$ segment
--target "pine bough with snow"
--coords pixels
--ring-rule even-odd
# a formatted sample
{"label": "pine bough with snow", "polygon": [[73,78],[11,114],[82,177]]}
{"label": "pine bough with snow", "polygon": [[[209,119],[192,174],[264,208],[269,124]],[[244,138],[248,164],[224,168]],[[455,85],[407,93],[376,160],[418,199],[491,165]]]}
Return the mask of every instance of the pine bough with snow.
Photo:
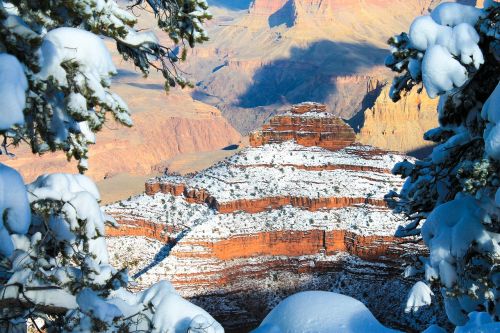
{"label": "pine bough with snow", "polygon": [[131,60],[146,76],[151,69],[161,71],[166,80],[166,87],[177,84],[184,86],[188,83],[178,70],[174,63],[184,58],[186,42],[190,46],[208,39],[201,22],[210,17],[205,0],[175,0],[147,1],[150,7],[141,0],[134,0],[131,6],[152,8],[158,19],[158,26],[164,30],[179,47],[171,48],[160,44],[155,34],[150,31],[138,32],[134,27],[137,21],[135,16],[128,11],[122,9],[112,0],[29,1],[25,0],[0,1],[0,95],[10,97],[0,99],[0,129],[3,135],[16,143],[28,140],[34,153],[42,153],[47,151],[64,150],[69,158],[76,158],[79,162],[79,168],[84,171],[87,167],[88,144],[95,142],[93,133],[101,129],[108,111],[119,122],[128,126],[132,125],[127,106],[120,97],[110,91],[110,78],[117,72],[99,35],[115,40],[118,50],[126,60]]}
{"label": "pine bough with snow", "polygon": [[[17,171],[0,163],[0,332],[25,332],[28,319],[40,318],[47,331],[68,332],[223,332],[222,327],[206,312],[181,298],[168,282],[161,282],[138,294],[127,291],[128,277],[126,269],[118,270],[109,264],[104,235],[104,224],[115,222],[99,208],[99,193],[91,180],[82,175],[57,174],[40,176],[35,182],[26,186]],[[0,1],[0,134],[4,139],[3,150],[12,142],[28,141],[34,153],[60,150],[77,159],[81,170],[86,169],[88,144],[95,142],[95,133],[103,126],[106,114],[111,113],[121,124],[132,125],[127,107],[120,97],[110,91],[110,80],[116,70],[100,35],[115,40],[119,51],[127,59],[131,59],[145,75],[152,68],[162,71],[169,85],[186,83],[185,79],[177,74],[172,64],[179,59],[172,50],[159,44],[155,34],[134,30],[135,17],[111,0]],[[200,24],[210,16],[204,0],[147,1],[157,16],[159,25],[178,44],[192,46],[207,39]],[[142,0],[135,0],[133,6],[147,6]]]}
{"label": "pine bough with snow", "polygon": [[413,21],[408,34],[404,33],[391,39],[392,55],[387,60],[387,65],[402,74],[394,80],[390,96],[395,100],[414,86],[422,83],[430,97],[440,96],[438,111],[440,127],[426,132],[425,138],[437,144],[429,158],[414,163],[403,162],[396,165],[394,171],[407,179],[401,192],[388,194],[387,200],[396,211],[405,213],[411,223],[397,232],[401,236],[420,234],[431,252],[429,258],[424,259],[425,281],[414,286],[408,300],[407,310],[412,312],[432,301],[431,285],[439,287],[443,296],[447,314],[451,322],[457,326],[470,325],[472,321],[484,323],[484,315],[494,322],[500,321],[500,128],[500,3],[485,0],[485,9],[480,9],[454,3],[442,3],[429,15],[418,17]]}

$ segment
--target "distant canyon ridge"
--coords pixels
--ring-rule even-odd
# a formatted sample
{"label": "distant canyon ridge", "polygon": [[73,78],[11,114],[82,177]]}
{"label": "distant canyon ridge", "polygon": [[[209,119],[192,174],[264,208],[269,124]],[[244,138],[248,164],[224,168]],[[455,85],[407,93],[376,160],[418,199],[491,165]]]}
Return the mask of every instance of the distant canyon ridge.
{"label": "distant canyon ridge", "polygon": [[[259,127],[271,117],[284,111],[292,104],[307,101],[314,101],[326,104],[329,111],[346,120],[358,132],[360,141],[387,149],[408,152],[419,150],[428,144],[421,138],[424,131],[437,126],[436,101],[428,99],[424,92],[418,94],[414,92],[404,100],[394,104],[386,96],[394,74],[384,66],[385,57],[389,54],[387,43],[388,38],[402,31],[406,31],[415,16],[427,13],[441,1],[429,0],[390,1],[384,0],[353,1],[337,0],[256,0],[245,4],[240,1],[236,7],[228,1],[219,0],[210,2],[214,16],[208,27],[211,41],[194,49],[186,70],[193,75],[196,85],[192,94],[194,98],[217,107],[231,124],[243,135]],[[412,126],[418,127],[413,131],[407,131]]]}
{"label": "distant canyon ridge", "polygon": [[[227,146],[244,146],[242,138],[265,123],[271,117],[285,112],[292,104],[308,100],[325,103],[327,111],[346,120],[356,130],[358,142],[396,151],[425,154],[427,145],[422,138],[423,132],[437,125],[436,100],[429,100],[425,93],[413,92],[397,103],[390,101],[387,94],[393,75],[383,64],[388,52],[386,40],[395,33],[406,30],[415,15],[427,13],[440,2],[432,0],[352,0],[265,0],[245,1],[209,0],[214,17],[207,26],[211,40],[189,52],[188,61],[181,66],[195,85],[194,89],[174,89],[166,95],[163,89],[163,78],[155,73],[145,80],[132,64],[124,61],[113,51],[114,58],[118,71],[113,87],[129,104],[136,125],[131,129],[119,127],[111,122],[97,137],[97,143],[91,150],[89,175],[101,184],[112,183],[101,187],[104,193],[118,190],[110,200],[143,191],[144,177],[160,173],[174,165],[180,170],[196,171],[232,153],[221,149]],[[68,165],[63,154],[51,154],[41,157],[32,157],[27,146],[12,150],[18,156],[14,159],[1,158],[4,162],[19,169],[27,182],[46,172],[76,172],[75,164]],[[142,12],[138,23],[143,28],[152,27],[152,13]],[[162,43],[170,43],[167,36],[155,28]],[[133,184],[133,190],[125,189]]]}

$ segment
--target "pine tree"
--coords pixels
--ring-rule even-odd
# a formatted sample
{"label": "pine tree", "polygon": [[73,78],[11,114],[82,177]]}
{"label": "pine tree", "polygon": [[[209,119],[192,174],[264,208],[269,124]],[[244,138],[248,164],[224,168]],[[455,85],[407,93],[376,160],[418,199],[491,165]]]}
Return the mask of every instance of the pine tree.
{"label": "pine tree", "polygon": [[[412,163],[406,161],[395,166],[393,171],[408,179],[400,193],[391,193],[385,198],[395,211],[406,214],[411,223],[397,231],[398,236],[421,235],[431,255],[423,261],[427,284],[441,287],[447,314],[451,322],[460,326],[466,324],[469,315],[473,318],[479,312],[487,313],[489,320],[496,321],[500,320],[500,152],[500,6],[498,2],[485,1],[485,8],[481,9],[454,3],[445,3],[438,6],[428,15],[416,18],[407,32],[389,39],[393,54],[386,60],[386,65],[402,74],[394,79],[390,97],[396,101],[400,96],[414,87],[425,88],[430,97],[440,96],[438,111],[440,127],[427,132],[424,137],[436,144],[430,157]],[[429,301],[431,290],[420,282],[408,299],[407,310],[414,310]]]}
{"label": "pine tree", "polygon": [[[185,49],[208,39],[201,24],[210,17],[205,0],[135,0],[130,7],[153,9],[159,27],[167,32],[179,50],[160,45],[153,32],[139,32],[135,27],[136,17],[120,7],[112,0],[0,0],[0,133],[3,138],[3,153],[8,153],[7,146],[24,141],[31,145],[33,153],[64,150],[69,158],[78,159],[80,172],[87,168],[88,145],[95,142],[95,133],[100,131],[109,113],[121,124],[131,126],[132,122],[126,105],[119,96],[110,91],[111,77],[117,73],[101,36],[112,39],[124,59],[132,61],[146,76],[152,69],[162,72],[168,86],[189,84],[174,64],[185,57]],[[138,294],[127,291],[128,277],[126,269],[118,270],[109,264],[105,240],[105,223],[117,223],[99,208],[99,193],[94,183],[83,175],[56,174],[40,176],[35,182],[26,186],[18,172],[0,163],[0,332],[25,332],[29,318],[41,318],[48,332],[165,332],[176,328],[179,321],[191,332],[219,332],[223,329],[207,313],[182,299],[168,282],[161,282]],[[184,308],[181,314],[174,308]]]}

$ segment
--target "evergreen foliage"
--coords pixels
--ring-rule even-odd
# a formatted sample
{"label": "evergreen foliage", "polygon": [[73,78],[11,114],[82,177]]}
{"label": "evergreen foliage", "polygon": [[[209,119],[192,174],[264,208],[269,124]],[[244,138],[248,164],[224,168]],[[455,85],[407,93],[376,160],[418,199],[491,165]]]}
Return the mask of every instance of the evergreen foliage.
{"label": "evergreen foliage", "polygon": [[[430,15],[415,19],[408,33],[403,33],[390,39],[392,54],[386,61],[386,66],[402,74],[394,79],[390,97],[396,102],[403,94],[416,87],[421,90],[425,87],[430,96],[439,95],[439,127],[427,132],[424,138],[437,144],[430,156],[414,163],[406,161],[396,165],[393,171],[407,179],[400,193],[392,192],[385,198],[396,212],[404,213],[410,222],[407,226],[399,229],[396,235],[403,236],[421,235],[430,252],[430,257],[423,260],[427,282],[441,287],[448,316],[455,325],[464,325],[467,320],[467,315],[474,311],[487,312],[495,322],[500,320],[500,188],[500,129],[499,125],[500,111],[500,6],[497,2],[485,1],[485,9],[479,9],[458,4],[445,3],[438,6]],[[410,295],[411,302],[415,302],[415,296]]]}
{"label": "evergreen foliage", "polygon": [[[40,176],[35,182],[26,186],[18,172],[0,163],[0,332],[27,332],[27,322],[36,318],[42,321],[42,328],[49,332],[167,332],[175,331],[206,332],[222,332],[222,328],[209,314],[181,298],[168,282],[161,282],[136,295],[129,290],[128,271],[110,266],[105,240],[105,224],[117,224],[99,208],[100,196],[95,184],[84,175],[56,174]],[[117,73],[102,37],[114,40],[117,48],[124,58],[132,61],[146,76],[152,68],[162,72],[169,86],[186,85],[187,81],[177,71],[175,63],[180,60],[176,51],[160,44],[153,32],[141,32],[134,28],[137,18],[111,0],[0,0],[0,133],[4,138],[3,149],[6,154],[8,144],[27,141],[35,154],[63,149],[69,158],[79,159],[79,169],[83,172],[87,167],[88,145],[95,142],[95,133],[101,129],[108,113],[124,125],[131,126],[132,122],[126,105],[119,96],[110,91],[111,77]],[[208,39],[201,24],[210,17],[205,0],[149,0],[147,6],[153,9],[159,25],[182,50]],[[146,4],[139,0],[131,4],[132,8],[145,8]]]}

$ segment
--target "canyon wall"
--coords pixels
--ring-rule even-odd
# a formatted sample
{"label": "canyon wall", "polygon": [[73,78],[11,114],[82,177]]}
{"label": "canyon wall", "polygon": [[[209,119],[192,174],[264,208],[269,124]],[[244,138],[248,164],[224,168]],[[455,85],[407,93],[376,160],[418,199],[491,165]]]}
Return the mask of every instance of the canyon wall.
{"label": "canyon wall", "polygon": [[437,113],[437,109],[438,99],[430,99],[424,90],[418,94],[416,86],[412,91],[395,103],[390,99],[389,94],[390,86],[386,86],[382,91],[376,100],[374,106],[368,109],[364,113],[364,123],[358,135],[358,140],[362,143],[387,149],[405,152],[410,152],[423,149],[432,145],[423,139],[423,134],[428,130],[438,126]]}
{"label": "canyon wall", "polygon": [[245,134],[258,128],[271,116],[276,115],[281,107],[309,100],[319,101],[328,105],[331,112],[340,117],[347,119],[373,105],[374,98],[380,93],[379,86],[375,89],[371,88],[373,82],[385,83],[392,81],[394,74],[384,66],[384,61],[389,52],[386,42],[390,36],[407,30],[415,16],[427,14],[430,8],[435,6],[441,1],[425,0],[399,0],[395,1],[379,0],[327,0],[253,0],[248,11],[226,11],[216,16],[208,29],[211,41],[195,50],[195,55],[187,65],[187,71],[194,74],[196,81],[193,97],[220,108],[228,121],[241,133]]}
{"label": "canyon wall", "polygon": [[[153,111],[147,111],[131,115],[135,125],[131,128],[123,128],[118,125],[111,123],[97,135],[97,144],[90,147],[89,160],[89,170],[86,174],[97,181],[122,173],[127,173],[133,175],[150,175],[158,172],[156,166],[162,162],[179,154],[201,151],[209,151],[239,142],[240,136],[222,117],[217,111],[208,106],[206,115],[200,114],[200,119],[192,119],[180,117],[172,117],[165,113]],[[19,171],[27,182],[34,180],[37,176],[43,173],[64,172],[77,173],[76,163],[68,163],[64,153],[50,153],[40,156],[33,156],[29,148],[21,147],[12,151],[16,156],[3,162]]]}
{"label": "canyon wall", "polygon": [[240,211],[248,213],[257,213],[269,210],[278,209],[287,206],[297,207],[311,211],[326,209],[340,208],[363,204],[382,207],[387,207],[386,202],[381,199],[346,197],[330,197],[314,198],[295,196],[289,196],[267,197],[256,199],[243,199],[219,203],[216,197],[212,196],[207,190],[203,189],[189,188],[185,184],[162,182],[149,181],[145,186],[147,195],[152,195],[159,193],[170,194],[176,196],[183,196],[187,202],[202,204],[206,204],[211,208],[222,214],[234,213]]}
{"label": "canyon wall", "polygon": [[[130,128],[119,125],[110,118],[103,128],[96,136],[96,144],[89,147],[89,169],[87,173],[95,182],[121,174],[145,177],[164,172],[156,167],[176,155],[187,153],[213,151],[241,141],[241,136],[226,120],[218,109],[210,105],[194,100],[187,90],[173,89],[167,94],[164,89],[165,80],[159,73],[153,72],[146,78],[136,70],[133,64],[122,60],[111,41],[107,43],[118,71],[112,82],[112,90],[124,99],[129,107],[134,125]],[[10,151],[16,155],[12,159],[2,155],[2,162],[19,170],[27,183],[43,173],[64,172],[77,173],[76,162],[68,163],[64,152],[48,153],[41,156],[34,156],[27,145],[23,144]],[[126,180],[120,186],[128,187]]]}

